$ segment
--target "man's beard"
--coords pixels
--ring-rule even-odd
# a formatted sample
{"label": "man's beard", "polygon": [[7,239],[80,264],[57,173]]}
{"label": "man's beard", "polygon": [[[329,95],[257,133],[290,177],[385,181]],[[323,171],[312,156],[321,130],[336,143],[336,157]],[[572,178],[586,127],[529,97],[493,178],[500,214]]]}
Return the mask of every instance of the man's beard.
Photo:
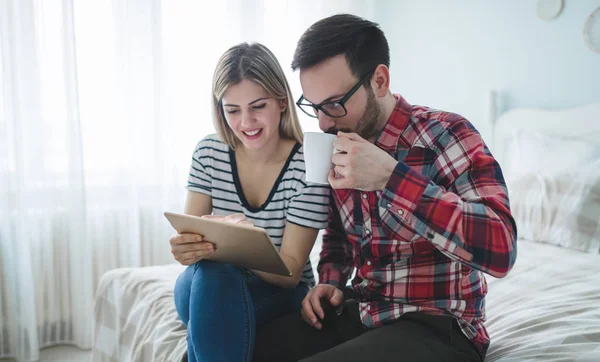
{"label": "man's beard", "polygon": [[369,87],[367,90],[367,104],[366,108],[357,124],[356,129],[353,130],[349,128],[336,128],[335,126],[326,131],[326,133],[335,134],[339,131],[346,133],[356,133],[364,139],[368,139],[376,135],[379,131],[377,127],[381,113],[381,109],[377,103],[373,90]]}

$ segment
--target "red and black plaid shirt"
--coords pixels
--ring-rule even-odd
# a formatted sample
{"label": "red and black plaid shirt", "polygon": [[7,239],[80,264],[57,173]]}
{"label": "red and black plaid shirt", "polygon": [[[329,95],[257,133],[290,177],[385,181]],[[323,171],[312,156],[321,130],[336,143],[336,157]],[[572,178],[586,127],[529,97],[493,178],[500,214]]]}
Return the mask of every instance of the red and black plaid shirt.
{"label": "red and black plaid shirt", "polygon": [[396,94],[397,105],[375,144],[399,161],[385,188],[381,191],[365,192],[349,189],[333,190],[328,227],[324,234],[319,266],[320,282],[340,286],[345,285],[352,271],[357,268],[352,285],[360,300],[360,313],[364,326],[371,328],[398,319],[405,313],[416,312],[454,315],[466,336],[473,341],[483,357],[489,345],[489,336],[484,326],[487,285],[483,272],[498,277],[506,276],[516,260],[516,227],[510,211],[506,186],[499,166],[472,125],[461,116],[420,106],[412,106]]}

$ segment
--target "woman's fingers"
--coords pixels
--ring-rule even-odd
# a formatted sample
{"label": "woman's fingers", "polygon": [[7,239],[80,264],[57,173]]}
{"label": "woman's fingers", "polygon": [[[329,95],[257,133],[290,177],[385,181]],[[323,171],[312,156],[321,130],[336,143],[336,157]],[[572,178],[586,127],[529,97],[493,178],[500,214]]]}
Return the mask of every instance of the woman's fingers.
{"label": "woman's fingers", "polygon": [[188,265],[192,264],[213,253],[216,251],[216,246],[209,242],[201,241],[203,242],[184,242],[172,244],[171,251],[175,259],[179,262],[184,265]]}
{"label": "woman's fingers", "polygon": [[235,213],[237,214],[232,214],[225,217],[224,220],[224,221],[232,223],[237,223],[245,221],[246,219],[245,215],[242,213]]}
{"label": "woman's fingers", "polygon": [[209,242],[195,242],[191,243],[178,244],[171,247],[174,253],[182,254],[187,252],[202,251],[213,251],[217,248],[215,245]]}
{"label": "woman's fingers", "polygon": [[223,216],[215,215],[205,215],[200,218],[215,220],[219,221],[224,219],[224,217]]}
{"label": "woman's fingers", "polygon": [[183,234],[177,234],[171,237],[170,242],[172,246],[186,243],[201,242],[203,239],[202,235],[185,233]]}
{"label": "woman's fingers", "polygon": [[247,220],[245,215],[242,213],[234,213],[236,214],[231,214],[226,216],[210,215],[206,215],[201,217],[203,218],[217,221],[221,221],[233,223],[238,223],[246,225],[253,225],[252,221]]}

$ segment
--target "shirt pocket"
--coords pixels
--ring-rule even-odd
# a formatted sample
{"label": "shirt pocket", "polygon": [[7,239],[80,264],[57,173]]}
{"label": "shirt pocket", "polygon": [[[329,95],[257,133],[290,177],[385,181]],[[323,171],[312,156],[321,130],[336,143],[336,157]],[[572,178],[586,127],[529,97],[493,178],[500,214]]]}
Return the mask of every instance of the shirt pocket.
{"label": "shirt pocket", "polygon": [[416,146],[412,148],[404,159],[404,163],[409,166],[413,169],[425,175],[429,174],[437,156],[437,153],[433,150],[429,148]]}

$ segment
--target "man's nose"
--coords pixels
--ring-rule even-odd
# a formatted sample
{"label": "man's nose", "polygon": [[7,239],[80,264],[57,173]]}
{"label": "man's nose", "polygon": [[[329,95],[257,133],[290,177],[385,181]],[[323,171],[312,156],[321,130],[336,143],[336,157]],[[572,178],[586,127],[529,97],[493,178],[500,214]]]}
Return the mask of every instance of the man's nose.
{"label": "man's nose", "polygon": [[324,132],[330,129],[335,126],[335,122],[334,119],[323,112],[322,111],[318,111],[317,115],[319,122],[319,128]]}

